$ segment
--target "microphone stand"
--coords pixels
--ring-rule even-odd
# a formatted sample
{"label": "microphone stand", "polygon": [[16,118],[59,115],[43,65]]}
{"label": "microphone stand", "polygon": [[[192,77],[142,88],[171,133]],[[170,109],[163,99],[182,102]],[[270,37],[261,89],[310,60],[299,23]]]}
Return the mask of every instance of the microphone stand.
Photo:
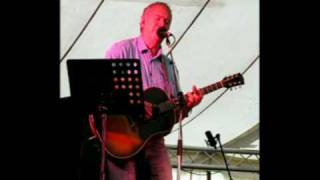
{"label": "microphone stand", "polygon": [[[181,172],[182,161],[183,147],[183,137],[182,128],[183,110],[181,110],[179,114],[179,116],[178,120],[179,124],[178,129],[179,129],[177,147],[177,180],[180,180]],[[167,45],[169,49],[169,53],[171,57],[171,62],[169,63],[173,65],[174,75],[175,80],[176,84],[179,88],[180,89],[176,73],[177,73],[175,66],[174,59],[172,53],[172,46],[169,45],[171,44],[169,38],[170,37],[166,37],[166,45]],[[184,106],[185,104],[184,96],[182,92],[180,90],[178,93],[179,104],[180,106]],[[174,39],[174,43],[172,44],[175,44],[175,40],[176,42],[174,35],[172,35]]]}
{"label": "microphone stand", "polygon": [[182,127],[182,113],[183,115],[182,110],[179,114],[179,133],[178,138],[177,155],[177,180],[180,180],[181,170],[182,162],[183,146],[183,142],[182,138],[183,140]]}
{"label": "microphone stand", "polygon": [[98,138],[101,144],[101,158],[99,174],[99,179],[102,180],[106,180],[106,146],[105,142],[107,140],[105,139],[107,127],[107,112],[108,108],[105,106],[101,104],[99,106],[98,104],[97,112],[101,120],[101,131],[102,131],[101,135],[100,135],[94,122],[94,118],[93,114],[90,114],[89,117],[89,123],[91,131],[96,138]]}
{"label": "microphone stand", "polygon": [[100,180],[106,180],[106,149],[105,141],[106,143],[105,135],[106,137],[107,115],[107,107],[103,105],[99,105],[98,108],[99,114],[100,114],[102,129],[101,147],[101,155],[100,172]]}
{"label": "microphone stand", "polygon": [[220,146],[220,150],[222,154],[226,167],[230,180],[233,180],[229,169],[228,164],[226,160],[226,159],[222,145],[220,139],[220,134],[218,134],[220,133],[216,134],[216,139],[217,139]]}

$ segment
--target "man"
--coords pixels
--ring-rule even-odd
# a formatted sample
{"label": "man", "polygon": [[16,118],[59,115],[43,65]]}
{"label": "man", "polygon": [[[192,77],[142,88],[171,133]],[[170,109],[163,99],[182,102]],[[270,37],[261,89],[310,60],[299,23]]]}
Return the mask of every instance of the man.
{"label": "man", "polygon": [[[140,36],[133,38],[120,41],[112,45],[112,46],[106,53],[106,59],[123,58],[133,58],[141,60],[141,68],[143,85],[143,89],[145,90],[151,87],[157,87],[164,91],[168,97],[176,97],[180,90],[179,88],[178,75],[173,63],[170,63],[171,60],[164,56],[161,49],[161,43],[165,37],[159,35],[159,31],[166,32],[169,30],[172,18],[171,9],[166,3],[160,2],[155,2],[145,8],[141,17],[140,24]],[[163,136],[150,139],[143,150],[143,157],[150,167],[151,173],[150,175],[153,180],[172,180],[172,171],[166,147],[165,146]],[[107,159],[107,166],[108,169],[106,173],[109,180],[118,180],[122,179],[127,180],[132,180],[136,179],[137,170],[136,166],[136,162],[134,158],[126,160],[119,160]],[[186,100],[187,109],[190,110],[202,101],[202,93],[193,85],[193,91],[188,93]],[[138,179],[143,179],[139,177]]]}

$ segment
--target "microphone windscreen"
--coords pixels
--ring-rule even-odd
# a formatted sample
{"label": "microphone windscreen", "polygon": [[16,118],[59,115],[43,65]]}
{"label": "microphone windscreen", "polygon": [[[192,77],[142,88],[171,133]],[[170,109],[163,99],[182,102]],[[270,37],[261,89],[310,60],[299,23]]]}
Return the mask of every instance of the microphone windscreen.
{"label": "microphone windscreen", "polygon": [[213,136],[212,137],[212,133],[210,131],[206,131],[205,134],[208,140],[210,146],[214,147],[215,149],[216,147],[216,142]]}
{"label": "microphone windscreen", "polygon": [[159,28],[157,32],[157,34],[160,38],[164,38],[167,36],[166,32],[167,34],[167,30],[164,28]]}

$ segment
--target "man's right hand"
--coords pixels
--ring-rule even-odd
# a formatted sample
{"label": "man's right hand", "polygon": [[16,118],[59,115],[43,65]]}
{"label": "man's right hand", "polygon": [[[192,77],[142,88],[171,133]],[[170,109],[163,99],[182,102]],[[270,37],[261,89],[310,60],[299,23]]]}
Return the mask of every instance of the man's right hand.
{"label": "man's right hand", "polygon": [[153,114],[153,108],[152,103],[150,103],[146,101],[144,102],[145,114],[145,119],[150,120],[152,118]]}

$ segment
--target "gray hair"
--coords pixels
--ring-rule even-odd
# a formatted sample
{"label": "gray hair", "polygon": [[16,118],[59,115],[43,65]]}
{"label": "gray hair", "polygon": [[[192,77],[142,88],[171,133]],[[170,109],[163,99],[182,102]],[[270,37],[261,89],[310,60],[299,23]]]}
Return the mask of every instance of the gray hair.
{"label": "gray hair", "polygon": [[[148,6],[144,8],[142,15],[143,18],[144,16],[148,10],[155,6],[157,6],[157,5],[165,7],[168,11],[170,15],[170,18],[172,18],[172,13],[171,9],[167,3],[158,1],[153,3],[152,3],[148,5]],[[140,24],[140,33],[142,30],[142,28]]]}
{"label": "gray hair", "polygon": [[164,7],[169,11],[171,18],[172,16],[172,14],[171,9],[167,3],[158,1],[153,3],[152,3],[148,5],[148,6],[144,8],[142,16],[144,16],[147,11],[153,7],[159,5]]}

